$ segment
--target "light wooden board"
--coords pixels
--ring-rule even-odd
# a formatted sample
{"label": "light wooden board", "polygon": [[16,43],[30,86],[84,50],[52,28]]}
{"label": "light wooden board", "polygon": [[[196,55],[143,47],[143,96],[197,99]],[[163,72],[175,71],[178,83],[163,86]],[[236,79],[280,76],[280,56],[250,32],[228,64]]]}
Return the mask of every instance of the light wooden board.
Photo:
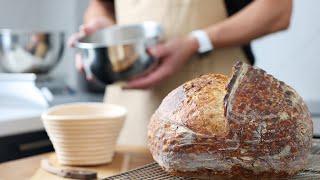
{"label": "light wooden board", "polygon": [[[87,170],[92,170],[97,172],[98,173],[98,177],[101,178],[107,177],[141,166],[153,162],[152,156],[146,148],[130,147],[119,147],[121,148],[117,148],[117,151],[113,160],[112,163],[104,165],[99,166],[85,167],[81,167]],[[62,178],[51,174],[39,168],[31,179],[34,180],[60,180],[65,179],[67,178]],[[49,158],[49,161],[56,167],[65,167],[58,164],[55,154],[51,154]]]}

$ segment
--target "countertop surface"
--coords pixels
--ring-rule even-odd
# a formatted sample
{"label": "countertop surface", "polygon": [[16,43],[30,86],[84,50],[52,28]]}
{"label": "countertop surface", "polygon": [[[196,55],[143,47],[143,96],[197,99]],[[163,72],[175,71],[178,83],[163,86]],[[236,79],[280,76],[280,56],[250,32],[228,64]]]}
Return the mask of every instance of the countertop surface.
{"label": "countertop surface", "polygon": [[[37,131],[43,129],[43,126],[41,120],[41,115],[44,110],[43,108],[37,108],[25,106],[19,106],[11,105],[3,106],[3,104],[0,108],[0,137],[8,136],[21,133]],[[103,94],[76,93],[78,94],[73,94],[55,95],[53,100],[49,105],[52,106],[65,103],[78,102],[103,102]]]}
{"label": "countertop surface", "polygon": [[[116,152],[112,162],[108,164],[97,166],[81,167],[85,170],[89,170],[94,171],[98,173],[98,178],[103,178],[118,174],[150,163],[154,162],[150,153],[147,149],[143,147],[131,146],[119,146],[116,148]],[[43,180],[43,179],[50,180],[62,180],[64,179],[54,175],[48,173],[40,168],[40,162],[42,158],[48,158],[50,163],[57,167],[63,167],[58,164],[54,153],[45,154],[23,159],[4,163],[0,165],[0,179],[20,179]],[[314,139],[313,146],[311,153],[309,157],[309,162],[305,170],[291,179],[320,179],[320,139]]]}
{"label": "countertop surface", "polygon": [[[64,179],[57,176],[50,174],[39,168],[41,159],[45,158],[49,158],[50,162],[55,166],[59,166],[54,153],[48,153],[18,160],[8,162],[0,164],[0,179],[24,179],[41,180],[39,179],[53,180]],[[118,146],[116,150],[115,156],[112,163],[94,167],[87,167],[84,169],[90,169],[98,172],[98,176],[101,178],[106,177],[136,168],[143,165],[153,162],[152,157],[147,148],[143,147],[133,146]]]}

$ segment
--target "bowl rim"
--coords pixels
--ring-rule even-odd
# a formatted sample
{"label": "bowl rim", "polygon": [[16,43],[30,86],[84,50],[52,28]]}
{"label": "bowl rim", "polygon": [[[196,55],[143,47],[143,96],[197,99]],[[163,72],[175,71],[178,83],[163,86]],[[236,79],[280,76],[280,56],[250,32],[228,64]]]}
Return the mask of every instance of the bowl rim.
{"label": "bowl rim", "polygon": [[163,27],[158,23],[154,21],[144,21],[146,22],[136,24],[116,25],[107,28],[103,28],[95,33],[99,32],[108,31],[106,32],[116,31],[120,29],[135,28],[149,28],[156,29],[158,30],[158,34],[154,33],[151,35],[145,35],[144,38],[134,38],[126,40],[121,40],[121,42],[117,43],[97,43],[85,42],[81,42],[86,36],[85,36],[81,38],[75,42],[75,47],[81,49],[85,49],[102,48],[106,47],[109,45],[118,45],[129,44],[141,41],[145,41],[147,39],[154,38],[158,38],[156,37],[162,38],[163,34]]}
{"label": "bowl rim", "polygon": [[[126,108],[124,106],[113,104],[108,103],[90,102],[78,102],[76,103],[68,103],[55,106],[48,109],[46,111],[41,114],[41,119],[44,121],[48,120],[51,121],[72,121],[93,120],[104,120],[108,121],[109,120],[116,120],[116,119],[120,120],[126,116],[128,112]],[[63,115],[51,115],[49,114],[53,112],[61,109],[67,107],[73,107],[80,106],[90,106],[109,107],[116,108],[121,112],[114,114],[116,115],[106,115],[101,113],[93,115],[92,114],[88,115],[67,115],[69,114]]]}
{"label": "bowl rim", "polygon": [[9,28],[0,28],[0,35],[3,34],[13,34],[15,35],[28,34],[43,33],[48,34],[63,34],[64,36],[65,32],[64,30],[51,30],[43,29],[41,30],[27,29]]}

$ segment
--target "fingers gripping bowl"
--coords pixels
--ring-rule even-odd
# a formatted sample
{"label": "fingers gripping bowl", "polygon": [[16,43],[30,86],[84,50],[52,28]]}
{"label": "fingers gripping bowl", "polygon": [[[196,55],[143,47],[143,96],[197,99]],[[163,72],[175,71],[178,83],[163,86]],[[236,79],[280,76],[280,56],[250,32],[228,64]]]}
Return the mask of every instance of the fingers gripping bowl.
{"label": "fingers gripping bowl", "polygon": [[110,84],[116,81],[122,80],[126,80],[133,77],[141,75],[150,69],[156,64],[157,60],[148,53],[147,49],[159,43],[163,37],[163,30],[161,26],[154,22],[146,22],[141,24],[125,25],[114,26],[99,31],[93,34],[80,39],[75,45],[78,48],[83,60],[84,65],[84,69],[87,75],[92,75],[101,81],[107,84]]}
{"label": "fingers gripping bowl", "polygon": [[250,177],[254,176],[277,177],[292,176],[304,168],[307,163],[307,159],[312,143],[313,128],[310,114],[304,102],[294,89],[258,68],[238,62],[233,69],[233,74],[230,79],[223,75],[215,74],[208,74],[187,82],[169,93],[151,118],[148,131],[148,138],[150,150],[155,160],[168,172],[177,175],[204,177],[212,176],[235,177]]}

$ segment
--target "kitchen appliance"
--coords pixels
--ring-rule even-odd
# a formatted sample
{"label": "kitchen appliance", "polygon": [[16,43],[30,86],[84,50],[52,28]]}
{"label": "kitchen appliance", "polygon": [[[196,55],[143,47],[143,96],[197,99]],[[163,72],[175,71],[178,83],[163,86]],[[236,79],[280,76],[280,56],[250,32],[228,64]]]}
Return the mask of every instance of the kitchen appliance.
{"label": "kitchen appliance", "polygon": [[[34,73],[36,78],[34,79],[36,86],[47,91],[50,91],[55,94],[63,93],[66,94],[73,90],[67,85],[63,76],[60,77],[54,76],[49,73],[59,62],[62,56],[64,47],[64,32],[60,31],[44,31],[22,30],[4,29],[0,29],[0,64],[1,70],[7,73],[6,77],[11,81],[11,77],[16,77],[13,79],[17,79],[17,75],[21,79],[23,76],[30,77],[27,73]],[[13,76],[9,75],[13,73]]]}
{"label": "kitchen appliance", "polygon": [[52,150],[52,147],[48,138],[44,131],[39,117],[41,114],[49,105],[48,103],[51,99],[50,93],[46,95],[40,89],[36,87],[35,82],[36,77],[34,74],[0,73],[0,140],[0,162],[1,162],[31,155],[42,152],[47,152]]}
{"label": "kitchen appliance", "polygon": [[110,84],[116,81],[122,80],[126,80],[133,77],[141,75],[151,69],[158,61],[148,53],[147,49],[159,43],[163,38],[163,28],[158,24],[154,22],[146,22],[141,24],[127,25],[113,26],[109,28],[101,30],[93,34],[80,39],[76,44],[76,46],[81,54],[83,59],[85,72],[88,78],[92,76],[107,84]]}
{"label": "kitchen appliance", "polygon": [[49,72],[52,68],[56,66],[62,56],[64,40],[64,33],[59,31],[51,31],[53,32],[45,31],[24,31],[20,30],[0,29],[0,63],[4,71],[12,73],[31,73],[44,74]]}
{"label": "kitchen appliance", "polygon": [[0,100],[1,98],[0,106],[1,108],[5,107],[14,109],[19,108],[24,108],[41,110],[45,110],[48,106],[48,101],[52,100],[50,93],[45,90],[41,91],[40,89],[36,87],[35,82],[36,76],[33,74],[18,74],[0,73]]}
{"label": "kitchen appliance", "polygon": [[36,85],[41,88],[45,87],[46,88],[52,91],[61,91],[61,89],[66,89],[66,84],[62,78],[53,77],[49,73],[58,63],[62,57],[64,45],[64,33],[60,31],[37,31],[5,29],[0,29],[0,64],[2,71],[9,73],[19,73],[20,78],[26,73],[32,73],[36,74]]}

